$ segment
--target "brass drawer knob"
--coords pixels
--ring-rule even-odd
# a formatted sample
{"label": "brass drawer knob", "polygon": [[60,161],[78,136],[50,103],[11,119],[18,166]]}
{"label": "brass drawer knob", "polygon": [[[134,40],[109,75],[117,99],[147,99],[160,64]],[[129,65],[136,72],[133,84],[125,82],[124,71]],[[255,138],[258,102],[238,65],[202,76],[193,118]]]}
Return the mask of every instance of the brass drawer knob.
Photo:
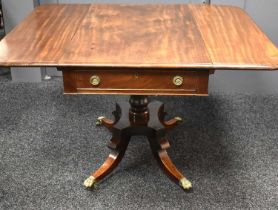
{"label": "brass drawer knob", "polygon": [[99,76],[95,75],[93,75],[90,79],[90,83],[94,86],[98,86],[99,85],[101,81]]}
{"label": "brass drawer knob", "polygon": [[181,76],[175,76],[173,79],[173,84],[177,86],[181,86],[183,83],[183,77]]}

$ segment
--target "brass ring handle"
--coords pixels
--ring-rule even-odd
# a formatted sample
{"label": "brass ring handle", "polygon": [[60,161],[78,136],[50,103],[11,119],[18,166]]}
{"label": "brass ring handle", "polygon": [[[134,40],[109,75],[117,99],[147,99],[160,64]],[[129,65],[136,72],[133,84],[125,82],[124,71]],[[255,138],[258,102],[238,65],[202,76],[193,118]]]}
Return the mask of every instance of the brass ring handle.
{"label": "brass ring handle", "polygon": [[99,76],[95,75],[93,75],[90,79],[90,83],[94,86],[98,86],[99,85],[101,81]]}
{"label": "brass ring handle", "polygon": [[183,77],[181,76],[175,76],[173,79],[173,84],[177,86],[181,86],[183,83]]}

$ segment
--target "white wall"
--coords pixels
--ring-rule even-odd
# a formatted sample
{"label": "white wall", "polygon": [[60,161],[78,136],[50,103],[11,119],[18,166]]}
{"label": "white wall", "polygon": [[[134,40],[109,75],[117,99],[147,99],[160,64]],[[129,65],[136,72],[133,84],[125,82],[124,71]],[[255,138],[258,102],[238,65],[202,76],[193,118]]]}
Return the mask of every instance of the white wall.
{"label": "white wall", "polygon": [[225,4],[223,5],[230,5],[237,6],[243,8],[245,7],[245,0],[211,0],[210,2],[213,4],[217,4],[221,5]]}

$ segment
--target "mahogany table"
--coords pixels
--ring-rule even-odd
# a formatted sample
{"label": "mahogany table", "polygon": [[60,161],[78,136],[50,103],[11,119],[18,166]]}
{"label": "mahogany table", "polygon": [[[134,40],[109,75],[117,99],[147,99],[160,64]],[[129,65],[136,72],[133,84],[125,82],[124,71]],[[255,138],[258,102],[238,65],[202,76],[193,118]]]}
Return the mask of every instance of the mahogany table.
{"label": "mahogany table", "polygon": [[163,104],[159,102],[148,103],[147,95],[154,95],[207,96],[209,77],[216,70],[278,70],[278,50],[267,37],[240,8],[225,6],[183,5],[80,5],[62,4],[37,7],[34,11],[0,42],[0,66],[49,66],[56,67],[63,72],[64,94],[124,94],[131,95],[129,103],[117,104],[114,112],[115,120],[110,120],[104,117],[98,118],[98,123],[108,128],[113,133],[109,146],[112,152],[102,166],[83,183],[87,187],[91,187],[106,176],[116,167],[123,157],[131,136],[136,135],[144,135],[148,138],[152,150],[161,167],[172,180],[177,183],[184,189],[190,189],[193,185],[178,170],[172,162],[166,151],[170,147],[166,135],[167,131],[182,120],[178,117],[168,121],[164,120],[165,113]]}

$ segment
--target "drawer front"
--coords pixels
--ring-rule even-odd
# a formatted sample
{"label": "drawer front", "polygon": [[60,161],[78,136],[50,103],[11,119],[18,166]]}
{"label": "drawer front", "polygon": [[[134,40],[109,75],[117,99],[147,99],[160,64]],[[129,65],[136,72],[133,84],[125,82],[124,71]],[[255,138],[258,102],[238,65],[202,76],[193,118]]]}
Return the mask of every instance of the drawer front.
{"label": "drawer front", "polygon": [[208,83],[209,71],[179,71],[173,70],[169,71],[163,70],[94,70],[72,70],[63,69],[64,85],[64,90],[65,94],[116,94],[139,95],[208,95]]}

